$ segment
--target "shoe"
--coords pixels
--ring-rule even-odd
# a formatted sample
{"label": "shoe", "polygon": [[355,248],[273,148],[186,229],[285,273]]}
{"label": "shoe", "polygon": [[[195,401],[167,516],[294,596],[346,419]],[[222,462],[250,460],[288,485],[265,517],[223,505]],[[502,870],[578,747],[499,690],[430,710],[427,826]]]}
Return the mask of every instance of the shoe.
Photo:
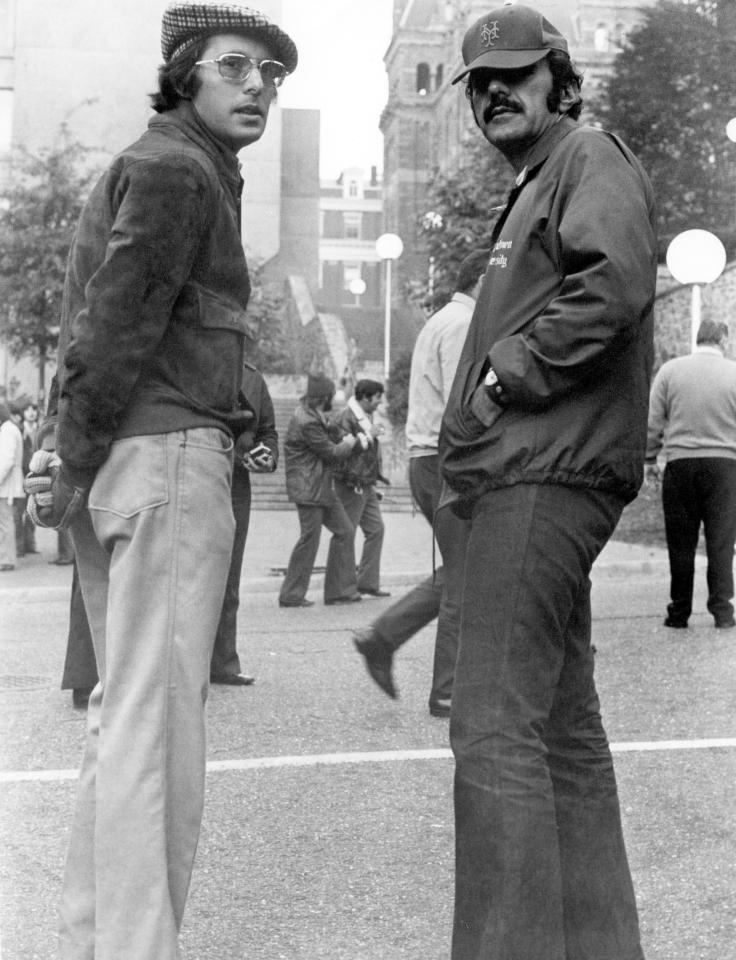
{"label": "shoe", "polygon": [[15,569],[15,566],[12,564],[4,564],[0,565],[0,571],[3,572],[11,571]]}
{"label": "shoe", "polygon": [[365,596],[378,597],[382,598],[391,596],[391,592],[381,589],[363,589],[359,588],[359,593]]}
{"label": "shoe", "polygon": [[91,686],[87,688],[74,688],[72,691],[72,697],[73,707],[77,709],[87,709],[90,696],[93,688]]}
{"label": "shoe", "polygon": [[732,617],[724,620],[715,620],[715,629],[730,629],[736,627],[736,620]]}
{"label": "shoe", "polygon": [[362,600],[362,598],[359,594],[347,597],[341,597],[323,601],[326,605],[343,605],[358,602]]}
{"label": "shoe", "polygon": [[663,624],[666,627],[677,629],[687,629],[688,626],[687,621],[683,621],[674,619],[668,616],[664,619]]}
{"label": "shoe", "polygon": [[226,674],[210,676],[210,683],[217,684],[239,686],[246,686],[254,684],[255,677],[239,673],[237,674]]}
{"label": "shoe", "polygon": [[397,699],[398,695],[393,679],[392,672],[393,653],[386,645],[376,638],[372,630],[368,629],[354,633],[353,642],[358,652],[364,657],[366,668],[369,674],[376,684],[392,699]]}
{"label": "shoe", "polygon": [[279,599],[279,607],[295,608],[300,607],[310,607],[314,605],[314,601],[312,601],[305,599],[294,601],[286,601]]}
{"label": "shoe", "polygon": [[74,560],[73,558],[69,559],[61,558],[57,558],[50,561],[49,560],[49,564],[54,565],[69,565],[73,564]]}
{"label": "shoe", "polygon": [[443,699],[430,700],[429,707],[429,712],[431,716],[438,718],[449,718],[451,713],[451,698],[447,698]]}

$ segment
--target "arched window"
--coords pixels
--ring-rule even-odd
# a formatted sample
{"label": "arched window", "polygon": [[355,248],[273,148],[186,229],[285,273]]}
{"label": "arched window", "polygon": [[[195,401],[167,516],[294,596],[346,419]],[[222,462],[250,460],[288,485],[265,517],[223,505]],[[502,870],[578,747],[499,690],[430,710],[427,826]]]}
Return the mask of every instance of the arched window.
{"label": "arched window", "polygon": [[428,63],[418,63],[416,70],[416,92],[421,96],[426,96],[430,89],[430,69]]}

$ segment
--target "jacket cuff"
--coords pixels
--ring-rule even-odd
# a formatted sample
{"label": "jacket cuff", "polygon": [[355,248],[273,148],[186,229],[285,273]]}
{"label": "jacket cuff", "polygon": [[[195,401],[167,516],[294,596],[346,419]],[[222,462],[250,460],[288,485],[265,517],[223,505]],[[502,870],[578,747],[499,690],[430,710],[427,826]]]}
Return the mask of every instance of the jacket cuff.
{"label": "jacket cuff", "polygon": [[88,490],[94,481],[97,472],[97,468],[86,469],[76,468],[63,463],[60,469],[60,475],[65,482],[76,489],[84,490]]}

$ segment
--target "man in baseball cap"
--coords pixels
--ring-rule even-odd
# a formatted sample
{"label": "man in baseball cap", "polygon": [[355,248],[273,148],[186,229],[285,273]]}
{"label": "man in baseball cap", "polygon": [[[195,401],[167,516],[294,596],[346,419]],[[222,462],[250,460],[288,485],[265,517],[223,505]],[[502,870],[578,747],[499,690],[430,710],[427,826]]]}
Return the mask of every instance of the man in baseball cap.
{"label": "man in baseball cap", "polygon": [[491,232],[491,253],[443,419],[439,455],[453,510],[469,519],[459,648],[452,697],[450,737],[455,758],[456,878],[452,960],[573,960],[642,960],[635,900],[622,833],[615,777],[594,683],[589,576],[593,561],[612,534],[624,505],[635,497],[643,478],[657,257],[652,188],[638,161],[618,138],[579,123],[581,79],[570,60],[565,39],[538,11],[515,3],[492,10],[469,27],[461,49],[464,65],[453,80],[464,80],[471,110],[482,135],[513,165],[517,183]]}
{"label": "man in baseball cap", "polygon": [[49,417],[58,420],[55,456],[46,459],[47,491],[34,481],[30,512],[39,525],[71,531],[100,680],[90,697],[87,746],[62,893],[60,945],[65,960],[175,960],[203,808],[205,764],[204,705],[209,685],[210,656],[222,604],[235,531],[230,492],[234,441],[253,415],[239,401],[250,285],[240,232],[241,179],[237,152],[261,137],[279,85],[297,66],[297,52],[292,40],[263,14],[240,4],[177,1],[165,8],[162,27],[163,65],[147,131],[113,160],[83,208],[70,252],[61,322],[58,377],[49,405]]}

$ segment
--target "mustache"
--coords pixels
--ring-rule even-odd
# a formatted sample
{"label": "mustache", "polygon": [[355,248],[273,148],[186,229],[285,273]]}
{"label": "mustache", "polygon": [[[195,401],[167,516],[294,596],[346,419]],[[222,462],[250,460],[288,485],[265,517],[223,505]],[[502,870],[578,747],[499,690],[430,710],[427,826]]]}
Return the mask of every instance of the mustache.
{"label": "mustache", "polygon": [[493,111],[498,108],[503,108],[513,112],[520,112],[520,108],[503,94],[493,94],[483,113],[483,118],[484,122],[489,122],[492,116]]}

